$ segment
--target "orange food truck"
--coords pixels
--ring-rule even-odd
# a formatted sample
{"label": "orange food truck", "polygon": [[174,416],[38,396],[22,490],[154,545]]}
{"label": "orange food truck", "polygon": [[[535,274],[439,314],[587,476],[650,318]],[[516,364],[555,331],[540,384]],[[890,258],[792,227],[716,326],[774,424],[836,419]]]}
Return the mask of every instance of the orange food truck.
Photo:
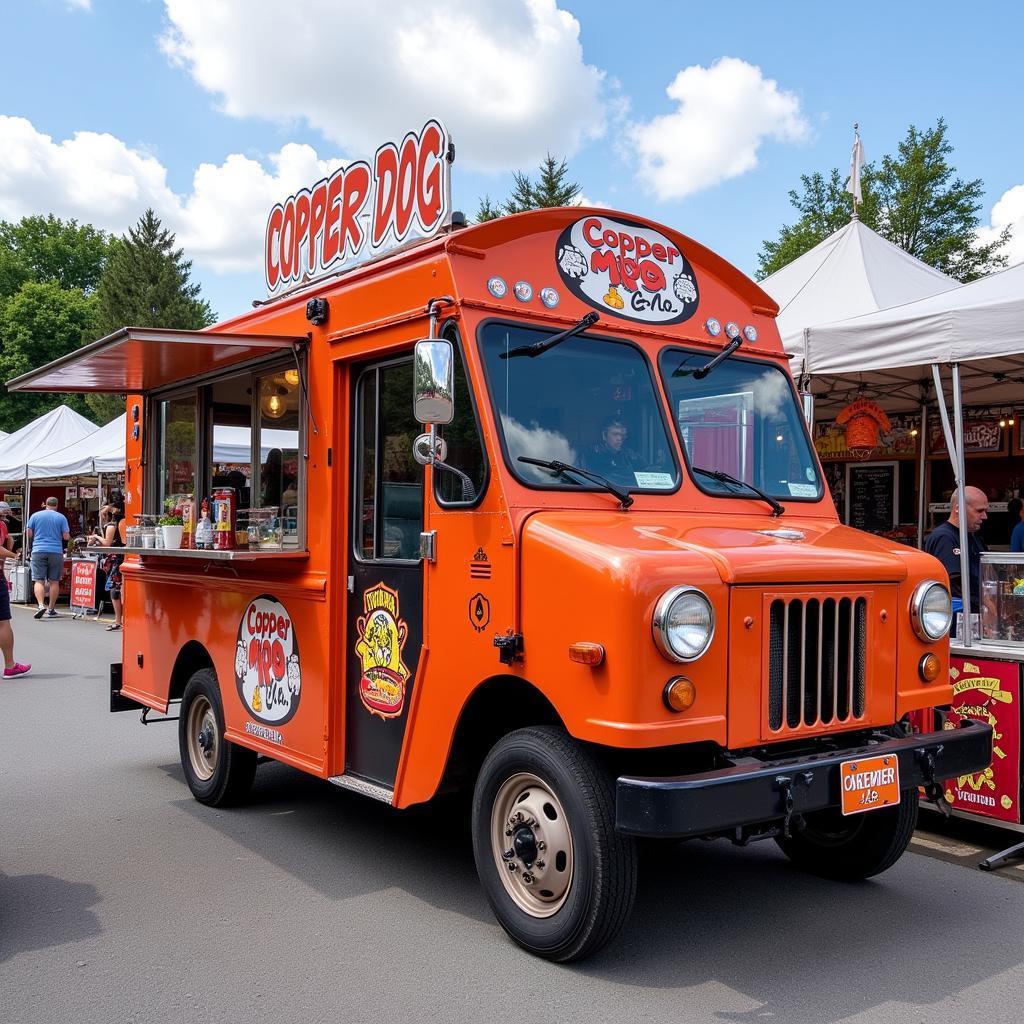
{"label": "orange food truck", "polygon": [[[351,164],[273,207],[266,226],[267,301],[204,332],[126,328],[11,383],[22,390],[128,391],[126,501],[132,532],[122,568],[125,612],[122,660],[111,668],[111,710],[178,711],[181,764],[195,799],[214,807],[243,799],[266,757],[401,808],[465,787],[472,791],[472,841],[482,888],[500,924],[519,945],[555,962],[584,958],[611,938],[629,915],[636,887],[638,837],[772,839],[800,868],[835,879],[860,879],[888,869],[905,851],[917,818],[919,786],[940,801],[942,780],[982,770],[991,757],[991,727],[968,720],[945,732],[910,734],[908,713],[950,702],[947,576],[925,553],[838,524],[775,324],[776,304],[754,283],[709,249],[667,227],[606,209],[550,208],[469,226],[450,209],[452,146],[444,126],[434,120],[365,161]],[[181,546],[153,547],[155,532],[137,517],[177,511],[185,518]]]}

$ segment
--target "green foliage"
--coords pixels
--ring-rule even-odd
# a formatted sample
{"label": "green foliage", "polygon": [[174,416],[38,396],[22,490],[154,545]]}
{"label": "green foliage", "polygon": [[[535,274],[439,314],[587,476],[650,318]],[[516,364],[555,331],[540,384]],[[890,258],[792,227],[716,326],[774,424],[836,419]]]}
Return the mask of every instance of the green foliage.
{"label": "green foliage", "polygon": [[[11,297],[0,303],[0,380],[5,381],[78,349],[84,340],[93,336],[96,328],[97,302],[95,295],[85,295],[80,289],[65,289],[53,281],[42,282],[28,281]],[[0,429],[12,431],[60,404],[66,404],[84,415],[90,415],[82,396],[27,393],[8,393],[5,389],[0,396]]]}
{"label": "green foliage", "polygon": [[487,195],[481,202],[476,218],[477,222],[487,221],[502,215],[509,215],[537,209],[573,205],[581,190],[579,183],[565,181],[568,174],[568,165],[564,159],[559,161],[549,153],[539,167],[539,175],[536,185],[525,172],[516,171],[513,176],[513,190],[505,201],[495,206]]}
{"label": "green foliage", "polygon": [[[861,170],[862,202],[857,209],[861,222],[912,255],[962,282],[973,280],[1006,265],[1006,257],[998,254],[1010,236],[1008,227],[995,242],[982,246],[976,237],[984,189],[981,179],[963,183],[949,161],[954,149],[946,138],[947,126],[941,117],[933,128],[922,132],[911,124],[895,158],[886,154],[879,166],[869,162]],[[852,197],[845,189],[845,177],[835,168],[827,179],[820,173],[801,176],[802,191],[790,191],[790,201],[801,215],[794,225],[784,225],[775,241],[765,241],[759,254],[758,279],[765,278],[815,246],[848,222],[852,213]]]}
{"label": "green foliage", "polygon": [[111,241],[106,234],[90,225],[79,225],[75,220],[63,221],[51,215],[26,217],[17,223],[0,222],[0,298],[11,297],[26,281],[52,282],[66,289],[79,289],[88,294],[95,289],[106,262]]}
{"label": "green foliage", "polygon": [[[99,321],[97,338],[127,326],[196,330],[212,325],[215,319],[209,304],[200,297],[201,285],[190,283],[191,261],[184,260],[182,248],[176,249],[174,234],[161,226],[161,222],[152,209],[147,209],[135,227],[112,243],[110,255],[98,287]],[[86,398],[90,408],[105,422],[124,411],[124,396],[91,394]]]}

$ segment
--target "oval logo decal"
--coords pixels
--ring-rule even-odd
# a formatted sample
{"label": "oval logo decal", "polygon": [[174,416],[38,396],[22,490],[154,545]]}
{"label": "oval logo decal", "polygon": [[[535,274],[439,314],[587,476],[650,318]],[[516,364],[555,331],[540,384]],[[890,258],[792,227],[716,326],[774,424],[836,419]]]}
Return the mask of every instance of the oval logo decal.
{"label": "oval logo decal", "polygon": [[590,216],[577,221],[564,230],[558,239],[556,257],[560,275],[567,287],[580,299],[604,312],[635,321],[654,324],[677,324],[689,319],[697,310],[699,299],[698,283],[693,269],[676,244],[655,229],[633,222],[602,216]]}
{"label": "oval logo decal", "polygon": [[301,690],[301,664],[298,644],[293,622],[284,606],[271,596],[262,595],[249,603],[242,616],[238,629],[235,662],[234,666],[238,693],[249,714],[260,722],[278,725],[288,722],[297,711]]}

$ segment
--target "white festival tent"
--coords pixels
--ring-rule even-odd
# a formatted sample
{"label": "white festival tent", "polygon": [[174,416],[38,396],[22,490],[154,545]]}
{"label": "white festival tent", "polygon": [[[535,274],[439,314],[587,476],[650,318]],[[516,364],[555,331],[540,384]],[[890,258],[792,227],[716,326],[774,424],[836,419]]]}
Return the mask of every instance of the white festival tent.
{"label": "white festival tent", "polygon": [[853,220],[804,254],[760,282],[760,286],[780,305],[780,311],[776,321],[786,352],[794,357],[793,368],[798,375],[805,349],[805,333],[807,328],[873,312],[958,287],[958,282],[920,261],[886,240],[857,219]]}
{"label": "white festival tent", "polygon": [[[932,385],[958,486],[965,482],[963,435],[963,401],[988,405],[1020,405],[1024,397],[1024,262],[955,289],[878,312],[808,329],[806,367],[813,377],[815,393],[824,387],[826,395],[837,381],[852,379],[890,408],[915,402],[926,411],[927,384]],[[969,582],[965,528],[961,526],[962,579]],[[949,369],[953,415],[951,421],[947,408],[943,368]],[[971,647],[970,616],[965,616],[964,646]],[[960,488],[959,523],[966,524],[962,485]]]}
{"label": "white festival tent", "polygon": [[65,447],[96,431],[96,425],[66,406],[61,405],[44,414],[0,441],[0,482],[23,482],[28,478],[29,464]]}
{"label": "white festival tent", "polygon": [[31,462],[28,466],[28,478],[33,480],[62,477],[124,472],[125,467],[126,431],[126,413],[63,448],[55,450]]}

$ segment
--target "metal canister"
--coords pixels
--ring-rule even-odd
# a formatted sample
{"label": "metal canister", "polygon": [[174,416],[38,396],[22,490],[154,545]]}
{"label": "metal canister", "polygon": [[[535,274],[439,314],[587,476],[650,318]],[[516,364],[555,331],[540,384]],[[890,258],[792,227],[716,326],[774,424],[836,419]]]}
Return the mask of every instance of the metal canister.
{"label": "metal canister", "polygon": [[229,550],[235,548],[236,498],[235,488],[223,487],[212,490],[213,516],[213,549],[218,550]]}

